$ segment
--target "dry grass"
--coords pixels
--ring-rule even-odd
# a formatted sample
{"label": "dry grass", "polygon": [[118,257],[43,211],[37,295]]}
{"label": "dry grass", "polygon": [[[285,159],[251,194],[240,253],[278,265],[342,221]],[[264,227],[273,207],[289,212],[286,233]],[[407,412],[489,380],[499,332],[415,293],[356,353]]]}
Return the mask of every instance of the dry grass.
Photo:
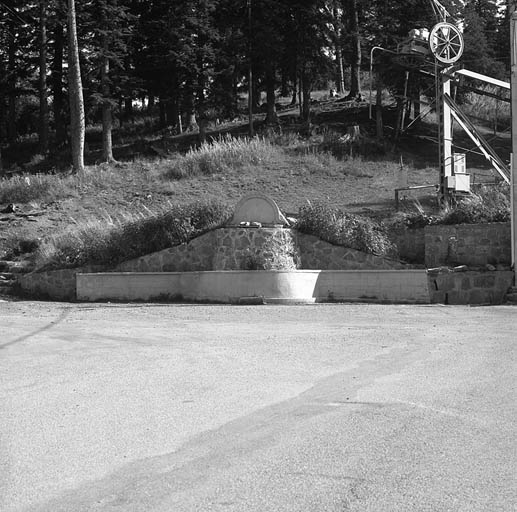
{"label": "dry grass", "polygon": [[76,187],[73,178],[63,177],[56,175],[46,175],[40,174],[30,175],[26,174],[21,176],[14,176],[10,178],[4,178],[0,179],[0,203],[28,203],[32,201],[51,201],[56,199],[73,195]]}
{"label": "dry grass", "polygon": [[200,148],[189,150],[185,155],[179,156],[173,160],[167,173],[167,177],[177,179],[199,175],[210,175],[223,173],[249,166],[255,167],[268,164],[281,157],[282,149],[263,138],[235,138],[228,136],[212,142],[203,144]]}
{"label": "dry grass", "polygon": [[125,214],[116,218],[109,216],[77,222],[69,229],[44,241],[38,248],[35,255],[35,265],[37,269],[75,268],[86,265],[99,265],[105,267],[112,267],[121,262],[185,242],[211,229],[218,227],[228,220],[230,213],[228,207],[222,203],[209,202],[178,206],[169,205],[169,208],[158,211],[152,211],[146,208],[132,214]]}
{"label": "dry grass", "polygon": [[[474,117],[478,120],[483,120],[495,129],[500,129],[511,125],[511,112],[510,103],[488,96],[485,96],[474,93],[469,93],[465,96],[465,100],[461,106],[465,113]],[[501,94],[501,89],[494,86],[486,86],[482,89],[491,94],[497,95]]]}

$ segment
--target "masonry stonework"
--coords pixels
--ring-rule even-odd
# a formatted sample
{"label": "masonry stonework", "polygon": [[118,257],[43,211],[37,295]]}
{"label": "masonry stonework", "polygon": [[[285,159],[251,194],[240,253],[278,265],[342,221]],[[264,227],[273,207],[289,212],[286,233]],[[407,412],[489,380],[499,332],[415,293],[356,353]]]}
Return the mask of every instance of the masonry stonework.
{"label": "masonry stonework", "polygon": [[340,246],[333,245],[311,235],[303,234],[291,229],[279,228],[221,228],[193,240],[191,242],[123,263],[116,267],[116,271],[136,272],[234,270],[274,270],[317,269],[321,270],[398,269],[411,268],[399,261],[387,259]]}
{"label": "masonry stonework", "polygon": [[473,224],[425,226],[425,264],[429,268],[445,265],[453,266],[458,265],[476,266],[493,265],[510,265],[511,259],[511,236],[510,223],[489,223],[485,224]]}

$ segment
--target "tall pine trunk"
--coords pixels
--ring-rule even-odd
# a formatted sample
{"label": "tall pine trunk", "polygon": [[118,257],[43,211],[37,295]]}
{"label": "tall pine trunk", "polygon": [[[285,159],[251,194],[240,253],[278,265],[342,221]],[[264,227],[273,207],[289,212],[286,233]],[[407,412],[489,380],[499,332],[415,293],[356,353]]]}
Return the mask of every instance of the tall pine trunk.
{"label": "tall pine trunk", "polygon": [[83,94],[82,88],[77,33],[75,0],[68,0],[68,29],[69,49],[68,53],[69,65],[69,92],[71,127],[71,136],[72,158],[73,169],[76,173],[84,171],[84,153],[85,131],[85,120]]}
{"label": "tall pine trunk", "polygon": [[60,18],[56,23],[54,31],[53,57],[52,70],[52,93],[53,99],[52,103],[55,129],[55,145],[58,147],[66,142],[66,125],[64,109],[65,109],[65,97],[63,89],[63,62],[65,38],[64,26]]}
{"label": "tall pine trunk", "polygon": [[9,22],[8,41],[8,110],[7,136],[9,142],[14,142],[17,136],[16,121],[17,80],[16,79],[16,42],[14,21]]}
{"label": "tall pine trunk", "polygon": [[[103,159],[106,162],[112,162],[114,159],[113,155],[112,134],[112,128],[113,124],[112,117],[112,108],[110,96],[109,73],[110,62],[108,57],[104,54],[101,72],[101,87],[103,96],[102,109],[102,125]],[[104,47],[107,52],[107,36],[104,35],[105,43]]]}
{"label": "tall pine trunk", "polygon": [[101,24],[103,29],[102,36],[102,56],[101,79],[102,105],[102,136],[103,160],[108,163],[113,161],[112,128],[113,123],[112,116],[112,108],[110,90],[110,79],[109,75],[110,69],[110,61],[108,56],[109,46],[109,36],[108,38],[109,22],[105,7],[102,10]]}
{"label": "tall pine trunk", "polygon": [[47,9],[46,0],[39,0],[40,27],[39,56],[39,146],[40,152],[45,155],[48,151],[49,135],[49,111],[48,104],[47,77]]}
{"label": "tall pine trunk", "polygon": [[349,0],[350,29],[352,38],[352,44],[351,51],[352,49],[351,72],[351,88],[348,97],[351,98],[356,98],[360,95],[361,91],[360,69],[361,65],[361,43],[359,31],[358,6],[357,0]]}
{"label": "tall pine trunk", "polygon": [[341,15],[339,11],[338,0],[335,0],[332,6],[332,14],[335,21],[334,23],[335,31],[335,47],[337,68],[337,73],[336,88],[338,93],[344,93],[344,75],[343,60],[341,44],[342,44],[341,38],[342,34],[342,26]]}
{"label": "tall pine trunk", "polygon": [[275,100],[276,100],[275,93],[275,69],[273,63],[269,62],[266,67],[266,85],[267,107],[267,112],[265,122],[265,124],[269,126],[273,126],[278,124],[278,116],[277,116]]}

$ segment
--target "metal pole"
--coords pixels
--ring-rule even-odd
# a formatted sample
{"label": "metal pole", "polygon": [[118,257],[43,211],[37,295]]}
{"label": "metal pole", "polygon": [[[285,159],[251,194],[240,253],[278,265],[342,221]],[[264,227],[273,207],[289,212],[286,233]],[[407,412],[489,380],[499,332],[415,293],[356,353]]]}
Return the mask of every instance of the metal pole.
{"label": "metal pole", "polygon": [[442,70],[436,65],[436,79],[437,83],[436,87],[437,91],[436,106],[439,120],[438,124],[439,130],[439,155],[440,177],[440,200],[441,204],[449,202],[450,194],[448,184],[448,178],[453,176],[452,155],[452,121],[451,110],[444,98],[445,94],[450,95],[451,87],[451,81],[446,70]]}
{"label": "metal pole", "polygon": [[254,137],[253,114],[253,84],[252,61],[252,0],[247,0],[248,14],[248,57],[249,61],[248,78],[248,107],[249,129],[249,133],[250,137]]}
{"label": "metal pole", "polygon": [[393,51],[385,49],[379,46],[374,46],[370,52],[369,81],[369,89],[370,87],[369,96],[369,119],[372,120],[372,102],[371,102],[373,87],[373,67],[374,51],[377,50],[396,55],[398,53]]}
{"label": "metal pole", "polygon": [[512,147],[511,170],[511,206],[512,260],[512,266],[515,273],[516,269],[517,247],[517,151],[517,2],[514,0],[509,7],[511,10],[510,22],[511,52],[511,108],[512,130]]}

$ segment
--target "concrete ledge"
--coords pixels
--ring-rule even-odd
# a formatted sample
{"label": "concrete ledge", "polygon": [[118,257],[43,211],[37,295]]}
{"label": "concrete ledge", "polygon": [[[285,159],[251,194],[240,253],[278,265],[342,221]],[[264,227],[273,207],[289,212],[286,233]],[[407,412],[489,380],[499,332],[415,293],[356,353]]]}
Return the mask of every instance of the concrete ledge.
{"label": "concrete ledge", "polygon": [[427,274],[425,270],[355,270],[351,271],[315,270],[298,270],[296,271],[217,271],[138,273],[78,273],[76,279],[77,300],[86,301],[118,300],[123,301],[146,300],[182,300],[202,302],[241,303],[257,298],[264,302],[279,303],[299,303],[347,301],[430,303]]}

